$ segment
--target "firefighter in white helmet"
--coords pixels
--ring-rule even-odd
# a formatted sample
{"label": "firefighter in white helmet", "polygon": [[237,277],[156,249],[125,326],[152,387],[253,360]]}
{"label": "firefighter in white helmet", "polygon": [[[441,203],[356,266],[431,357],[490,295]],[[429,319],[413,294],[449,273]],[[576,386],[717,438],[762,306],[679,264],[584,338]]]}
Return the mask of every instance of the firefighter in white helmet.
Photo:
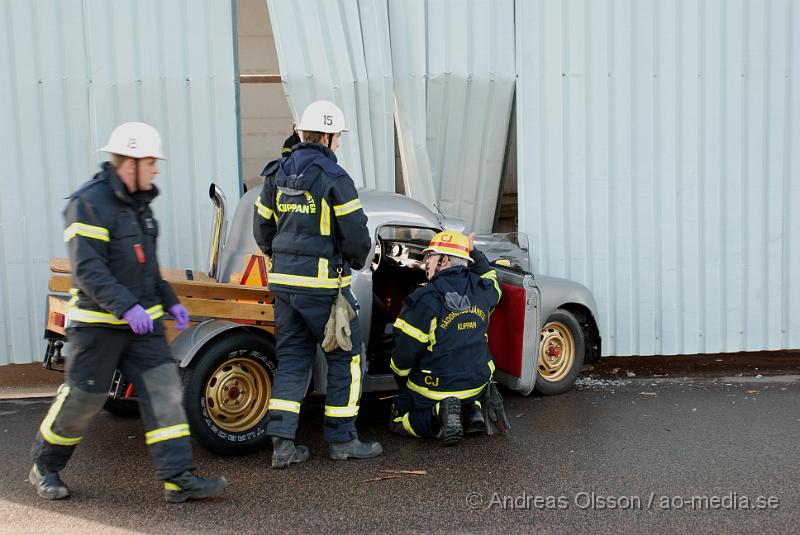
{"label": "firefighter in white helmet", "polygon": [[159,171],[157,161],[164,158],[159,133],[149,124],[130,122],[116,127],[103,151],[110,153],[110,161],[104,163],[100,172],[71,195],[65,213],[65,238],[71,262],[73,289],[68,311],[67,335],[72,351],[67,357],[65,380],[39,429],[33,449],[35,461],[28,477],[40,496],[47,499],[62,499],[69,496],[69,490],[59,476],[88,428],[92,418],[103,407],[114,374],[117,369],[134,385],[157,478],[163,480],[167,502],[179,502],[218,495],[227,484],[224,478],[206,479],[195,477],[188,423],[181,401],[181,387],[177,368],[166,343],[163,322],[165,311],[175,317],[177,330],[188,327],[189,314],[160,275],[156,249],[158,226],[149,205],[159,192],[152,182]]}
{"label": "firefighter in white helmet", "polygon": [[[371,243],[364,213],[353,181],[338,164],[335,154],[341,133],[347,131],[343,111],[331,101],[316,101],[306,108],[297,127],[302,134],[302,143],[295,145],[289,156],[270,162],[262,173],[266,181],[256,205],[254,220],[254,238],[270,260],[268,283],[274,295],[278,367],[269,404],[267,431],[274,444],[272,467],[281,468],[308,460],[310,453],[306,446],[295,446],[294,441],[302,401],[305,395],[313,358],[318,344],[331,348],[324,340],[326,324],[340,292],[355,311],[359,308],[350,290],[351,269],[362,269],[371,250]],[[354,423],[359,409],[365,361],[357,314],[352,314],[349,324],[351,348],[338,347],[325,352],[328,367],[326,404],[324,414],[324,438],[329,444],[329,456],[335,460],[373,457],[381,454],[382,448],[378,442],[360,442]]]}

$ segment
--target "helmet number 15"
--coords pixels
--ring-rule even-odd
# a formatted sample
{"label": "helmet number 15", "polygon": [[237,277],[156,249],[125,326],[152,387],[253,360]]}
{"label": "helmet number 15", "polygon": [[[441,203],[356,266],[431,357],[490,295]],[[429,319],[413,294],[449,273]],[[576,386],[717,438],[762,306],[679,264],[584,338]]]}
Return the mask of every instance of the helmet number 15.
{"label": "helmet number 15", "polygon": [[332,115],[323,115],[323,124],[327,126],[331,126],[333,121],[332,120]]}

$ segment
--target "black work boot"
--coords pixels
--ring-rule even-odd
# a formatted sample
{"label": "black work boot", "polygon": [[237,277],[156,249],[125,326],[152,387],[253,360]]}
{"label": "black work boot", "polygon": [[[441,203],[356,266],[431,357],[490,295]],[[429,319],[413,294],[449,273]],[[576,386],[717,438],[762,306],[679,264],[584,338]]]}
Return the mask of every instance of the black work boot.
{"label": "black work boot", "polygon": [[465,417],[465,433],[480,433],[485,431],[485,422],[482,409],[478,403],[479,402],[473,402],[467,406]]}
{"label": "black work boot", "polygon": [[372,458],[380,455],[383,451],[381,444],[377,442],[371,442],[363,443],[357,438],[347,442],[331,443],[329,447],[329,452],[331,460],[347,460],[348,458],[363,459]]}
{"label": "black work boot", "polygon": [[272,439],[273,445],[272,468],[286,468],[293,463],[301,463],[306,461],[310,456],[310,450],[305,446],[295,446],[294,441],[289,439],[273,436]]}
{"label": "black work boot", "polygon": [[44,499],[53,500],[57,500],[69,498],[69,489],[60,478],[58,472],[42,472],[34,463],[29,474],[29,481],[36,489],[38,495]]}
{"label": "black work boot", "polygon": [[437,407],[434,408],[434,413],[440,425],[440,430],[436,437],[441,439],[444,446],[452,446],[457,444],[463,439],[463,429],[461,419],[461,403],[459,399],[455,397],[448,397],[438,403]]}
{"label": "black work boot", "polygon": [[210,479],[206,479],[196,476],[189,471],[185,471],[164,481],[164,484],[166,501],[170,503],[183,503],[190,499],[200,499],[213,497],[223,492],[227,485],[227,480],[223,477]]}

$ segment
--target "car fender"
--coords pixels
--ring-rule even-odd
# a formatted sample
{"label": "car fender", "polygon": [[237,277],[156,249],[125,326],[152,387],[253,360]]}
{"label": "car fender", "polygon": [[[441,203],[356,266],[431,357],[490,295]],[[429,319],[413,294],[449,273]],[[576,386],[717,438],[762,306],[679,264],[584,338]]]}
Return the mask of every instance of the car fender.
{"label": "car fender", "polygon": [[579,283],[567,279],[536,274],[534,278],[536,285],[540,291],[541,328],[549,316],[557,309],[566,304],[579,304],[589,309],[596,322],[598,317],[597,305],[589,289]]}
{"label": "car fender", "polygon": [[199,351],[213,339],[226,332],[240,330],[251,332],[258,331],[265,336],[272,336],[267,332],[231,321],[215,319],[209,319],[181,332],[169,346],[173,357],[178,363],[180,368],[184,368],[189,366]]}

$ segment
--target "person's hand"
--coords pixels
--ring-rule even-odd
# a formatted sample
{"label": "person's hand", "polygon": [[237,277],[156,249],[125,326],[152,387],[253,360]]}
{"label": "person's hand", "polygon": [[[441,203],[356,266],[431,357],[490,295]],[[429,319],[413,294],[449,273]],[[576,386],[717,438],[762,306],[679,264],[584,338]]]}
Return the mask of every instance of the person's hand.
{"label": "person's hand", "polygon": [[182,304],[178,303],[169,307],[168,311],[175,319],[175,328],[177,331],[181,331],[185,330],[188,326],[189,322],[189,314],[186,308]]}
{"label": "person's hand", "polygon": [[141,335],[153,332],[153,321],[149,314],[144,309],[141,305],[137,304],[123,314],[123,318],[127,321],[132,331],[137,335]]}
{"label": "person's hand", "polygon": [[474,232],[470,232],[467,237],[469,241],[470,246],[470,250],[474,249],[474,239],[476,235],[476,233]]}

